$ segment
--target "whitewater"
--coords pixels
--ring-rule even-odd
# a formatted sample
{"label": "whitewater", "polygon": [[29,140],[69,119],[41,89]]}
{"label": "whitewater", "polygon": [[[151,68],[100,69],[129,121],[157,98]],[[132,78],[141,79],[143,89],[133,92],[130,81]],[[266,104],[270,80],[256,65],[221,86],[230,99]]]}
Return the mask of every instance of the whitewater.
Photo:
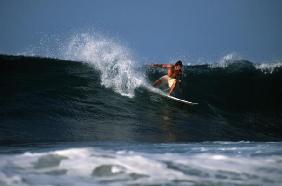
{"label": "whitewater", "polygon": [[281,143],[262,143],[240,142],[235,143],[227,142],[208,142],[204,143],[170,144],[119,144],[118,146],[114,143],[92,143],[95,147],[88,146],[82,147],[77,144],[58,144],[54,146],[46,145],[35,146],[24,149],[14,147],[2,149],[0,166],[0,180],[1,185],[110,185],[280,185],[281,181],[281,162],[282,158]]}

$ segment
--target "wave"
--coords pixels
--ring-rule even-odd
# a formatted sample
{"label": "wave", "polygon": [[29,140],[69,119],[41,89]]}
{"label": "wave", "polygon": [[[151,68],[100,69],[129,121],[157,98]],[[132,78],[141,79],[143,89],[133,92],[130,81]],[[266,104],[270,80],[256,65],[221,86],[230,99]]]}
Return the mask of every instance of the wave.
{"label": "wave", "polygon": [[[267,73],[257,68],[253,63],[244,60],[234,61],[223,67],[212,67],[208,65],[195,65],[185,66],[182,83],[174,94],[178,97],[200,103],[199,106],[190,107],[164,98],[150,91],[150,83],[162,75],[164,71],[143,66],[136,67],[130,58],[121,52],[107,53],[100,51],[99,47],[112,51],[117,49],[108,47],[103,41],[92,53],[79,56],[78,61],[74,61],[35,57],[0,55],[0,101],[1,105],[0,110],[1,121],[0,126],[0,144],[35,142],[66,141],[112,141],[110,140],[153,142],[224,141],[277,141],[281,140],[282,102],[281,95],[282,69],[279,65],[273,69],[271,73]],[[83,53],[85,46],[74,50]],[[102,62],[91,60],[97,56]],[[74,51],[72,55],[76,56]]]}

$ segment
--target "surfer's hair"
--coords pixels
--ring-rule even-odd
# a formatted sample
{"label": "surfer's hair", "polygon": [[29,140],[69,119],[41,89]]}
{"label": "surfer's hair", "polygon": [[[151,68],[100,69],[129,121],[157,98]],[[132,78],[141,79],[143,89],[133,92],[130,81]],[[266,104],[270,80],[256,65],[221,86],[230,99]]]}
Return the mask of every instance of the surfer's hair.
{"label": "surfer's hair", "polygon": [[182,66],[182,62],[183,61],[179,60],[175,63],[175,66],[179,66],[178,65]]}

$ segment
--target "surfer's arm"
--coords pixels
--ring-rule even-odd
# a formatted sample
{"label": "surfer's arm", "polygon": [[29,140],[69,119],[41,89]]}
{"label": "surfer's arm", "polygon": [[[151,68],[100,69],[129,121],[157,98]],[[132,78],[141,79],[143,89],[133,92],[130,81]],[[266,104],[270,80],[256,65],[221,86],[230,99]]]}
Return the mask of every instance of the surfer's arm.
{"label": "surfer's arm", "polygon": [[183,76],[183,72],[181,70],[180,73],[177,78],[178,82],[181,83],[182,81]]}
{"label": "surfer's arm", "polygon": [[171,64],[152,64],[149,66],[155,67],[168,68],[170,68],[174,66]]}

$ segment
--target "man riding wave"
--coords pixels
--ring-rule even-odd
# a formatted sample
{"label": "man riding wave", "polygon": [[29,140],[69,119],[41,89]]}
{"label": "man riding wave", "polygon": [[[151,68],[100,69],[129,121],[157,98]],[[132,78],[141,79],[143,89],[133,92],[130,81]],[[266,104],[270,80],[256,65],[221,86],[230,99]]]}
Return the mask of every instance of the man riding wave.
{"label": "man riding wave", "polygon": [[151,66],[155,67],[168,68],[167,75],[162,76],[160,79],[156,80],[153,84],[155,87],[160,85],[163,83],[167,83],[169,90],[168,95],[170,95],[174,90],[176,86],[177,82],[181,82],[181,81],[176,79],[179,79],[177,78],[182,76],[182,61],[180,60],[173,65],[174,64],[152,64]]}

